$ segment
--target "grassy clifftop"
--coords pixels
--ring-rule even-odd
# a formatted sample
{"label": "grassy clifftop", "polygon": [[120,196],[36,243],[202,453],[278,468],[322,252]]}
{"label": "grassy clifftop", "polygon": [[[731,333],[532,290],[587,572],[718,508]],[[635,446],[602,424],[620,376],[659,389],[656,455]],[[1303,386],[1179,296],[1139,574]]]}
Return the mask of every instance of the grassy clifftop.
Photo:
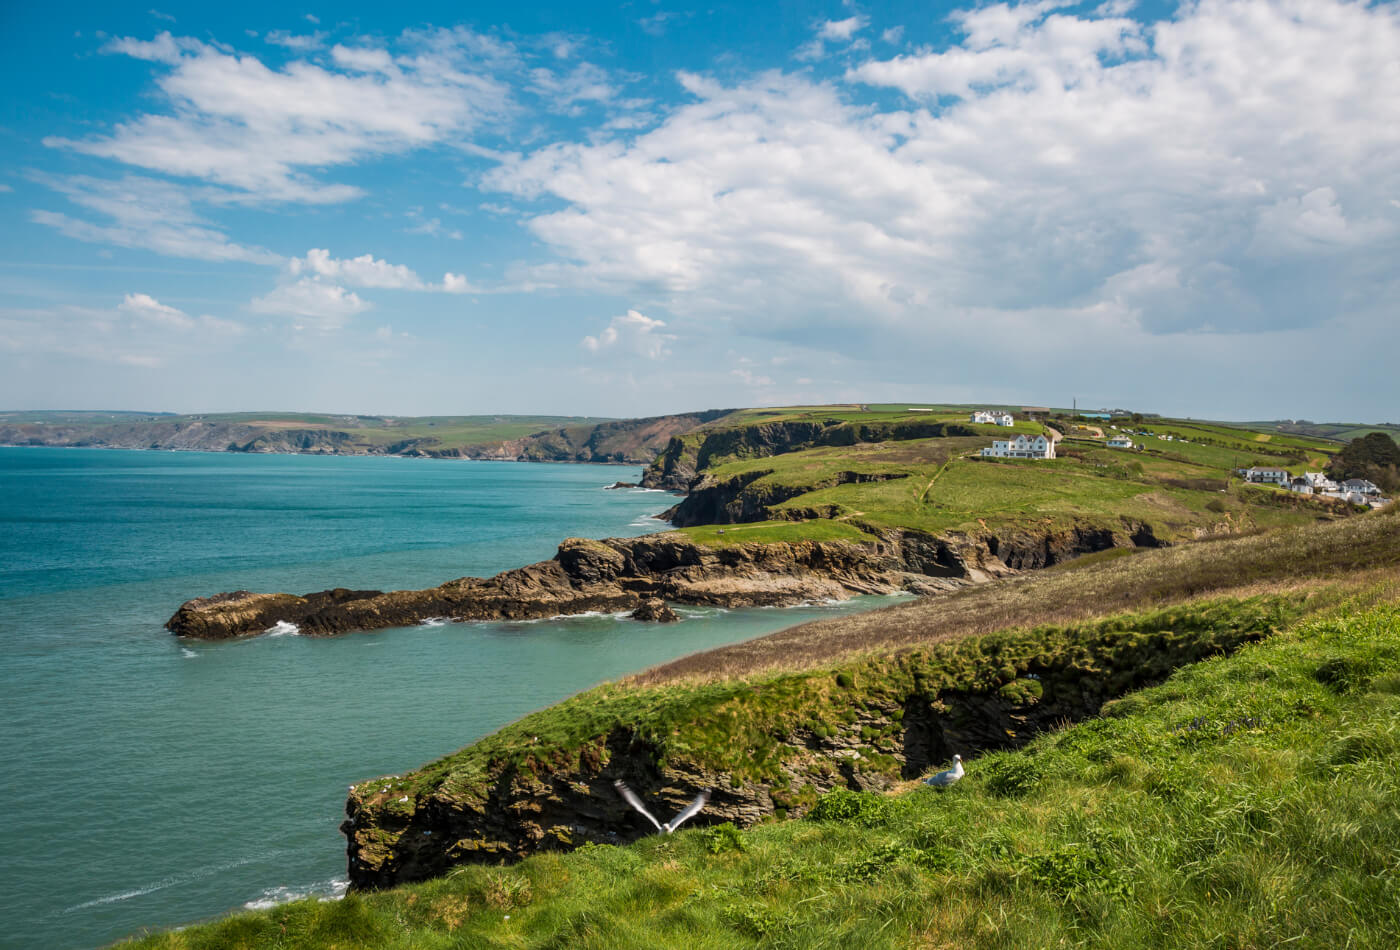
{"label": "grassy clifftop", "polygon": [[305,901],[142,940],[137,946],[174,948],[375,946],[388,948],[837,946],[844,947],[1233,947],[1310,946],[1393,947],[1400,928],[1400,781],[1394,767],[1400,744],[1400,593],[1393,579],[1365,587],[1250,647],[1179,671],[1160,685],[1110,703],[1099,719],[969,762],[967,779],[945,792],[899,785],[894,795],[837,790],[820,799],[805,820],[771,822],[745,832],[723,825],[645,839],[627,847],[591,846],[567,855],[545,853],[508,868],[465,867],[437,880],[333,903]]}

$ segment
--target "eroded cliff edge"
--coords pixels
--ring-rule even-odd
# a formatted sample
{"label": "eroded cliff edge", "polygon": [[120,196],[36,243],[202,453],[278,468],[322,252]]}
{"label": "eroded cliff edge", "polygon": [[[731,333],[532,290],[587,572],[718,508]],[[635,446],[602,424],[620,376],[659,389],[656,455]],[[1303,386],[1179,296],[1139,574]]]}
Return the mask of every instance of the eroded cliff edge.
{"label": "eroded cliff edge", "polygon": [[239,591],[186,601],[165,625],[174,634],[205,639],[223,639],[260,634],[282,622],[295,624],[304,635],[327,635],[410,625],[437,618],[457,621],[526,620],[588,612],[633,610],[653,597],[684,604],[730,607],[777,606],[871,594],[911,593],[929,594],[1006,575],[1023,568],[1047,566],[1094,550],[1157,544],[1148,526],[1126,522],[1116,528],[1094,527],[1010,533],[1004,536],[952,533],[936,537],[916,532],[894,531],[869,544],[844,541],[748,543],[716,548],[698,544],[677,532],[599,541],[576,538],[564,540],[553,559],[485,578],[463,577],[434,588],[388,592],[338,589],[301,595]]}

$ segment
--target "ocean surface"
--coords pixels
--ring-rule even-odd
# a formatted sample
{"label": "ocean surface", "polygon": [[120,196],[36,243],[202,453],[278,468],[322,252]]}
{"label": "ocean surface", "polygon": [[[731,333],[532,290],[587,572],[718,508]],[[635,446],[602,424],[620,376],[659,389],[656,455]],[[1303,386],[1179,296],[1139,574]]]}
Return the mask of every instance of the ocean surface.
{"label": "ocean surface", "polygon": [[750,638],[809,619],[879,605],[883,599],[769,610],[680,609],[684,623],[652,626],[609,615],[519,623],[443,624],[320,639],[273,634],[227,643],[182,642],[161,625],[189,597],[239,589],[301,593],[336,586],[388,589],[431,586],[462,575],[482,576],[551,557],[560,538],[638,535],[665,527],[650,517],[673,502],[663,493],[603,488],[617,480],[636,481],[639,469],[609,466],[0,447],[0,786],[4,824],[0,860],[0,947],[96,947],[124,936],[308,895],[337,897],[344,889],[345,845],[337,829],[350,782],[415,768],[532,711],[606,679],[700,649]]}

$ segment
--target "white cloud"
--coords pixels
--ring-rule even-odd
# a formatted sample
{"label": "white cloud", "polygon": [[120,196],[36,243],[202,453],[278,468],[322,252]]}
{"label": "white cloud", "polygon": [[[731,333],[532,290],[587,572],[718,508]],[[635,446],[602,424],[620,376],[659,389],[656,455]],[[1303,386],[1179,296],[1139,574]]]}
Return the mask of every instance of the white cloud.
{"label": "white cloud", "polygon": [[825,21],[820,24],[816,31],[817,38],[825,41],[842,42],[849,42],[856,32],[868,25],[868,18],[862,15],[857,15],[837,21]]}
{"label": "white cloud", "polygon": [[841,20],[818,21],[814,27],[814,36],[810,41],[799,49],[795,55],[799,60],[814,60],[826,55],[827,44],[851,44],[855,34],[866,27],[870,21],[864,15],[855,15]]}
{"label": "white cloud", "polygon": [[[1342,314],[1384,314],[1400,225],[1392,197],[1400,193],[1400,14],[1393,6],[1283,0],[1204,0],[1157,24],[1054,12],[1050,4],[985,7],[956,17],[964,40],[951,48],[865,63],[833,83],[772,72],[731,86],[685,73],[679,79],[693,97],[646,134],[550,146],[504,162],[483,184],[514,196],[562,203],[526,222],[562,259],[530,272],[541,283],[597,288],[663,305],[682,323],[782,339],[805,337],[831,347],[902,340],[983,361],[1004,341],[1053,341],[1077,332],[1106,333],[1146,359],[1153,339],[1181,333],[1243,334],[1328,324]],[[861,100],[874,85],[907,93],[906,107],[878,109]],[[971,329],[971,321],[993,321],[1000,333]]]}
{"label": "white cloud", "polygon": [[287,263],[287,273],[305,283],[309,277],[313,282],[328,281],[335,284],[358,288],[465,293],[478,291],[469,285],[466,278],[449,272],[440,284],[426,283],[416,272],[404,265],[394,265],[368,254],[346,259],[333,258],[328,250],[311,248],[304,257],[290,259]]}
{"label": "white cloud", "polygon": [[253,312],[290,316],[304,319],[307,325],[322,329],[335,329],[343,326],[350,317],[369,309],[371,305],[354,293],[339,285],[325,282],[312,277],[303,277],[293,283],[279,287],[263,297],[255,298],[249,305]]}
{"label": "white cloud", "polygon": [[267,33],[264,38],[266,42],[281,46],[298,51],[318,49],[323,46],[327,34],[323,31],[317,31],[311,34],[295,34],[282,30],[275,30]]}
{"label": "white cloud", "polygon": [[608,102],[616,96],[617,90],[603,69],[591,63],[581,63],[565,74],[545,68],[536,68],[531,73],[530,90],[546,100],[555,111],[564,111],[582,102]]}
{"label": "white cloud", "polygon": [[436,237],[442,237],[454,240],[463,240],[463,235],[460,230],[444,226],[440,218],[435,217],[421,221],[417,225],[404,229],[404,233],[413,234],[418,234]]}
{"label": "white cloud", "polygon": [[425,285],[419,276],[411,269],[403,265],[393,265],[367,254],[348,259],[334,259],[328,250],[311,248],[304,258],[293,258],[288,265],[289,272],[294,276],[305,274],[327,279],[354,287],[421,290]]}
{"label": "white cloud", "polygon": [[454,294],[476,293],[480,291],[469,283],[466,277],[449,272],[444,275],[444,279],[441,288],[445,293]]}
{"label": "white cloud", "polygon": [[245,331],[240,323],[206,315],[194,318],[143,293],[129,293],[113,308],[62,306],[44,309],[0,309],[0,351],[32,355],[46,354],[92,362],[139,368],[159,368],[206,352],[209,345],[224,344]]}
{"label": "white cloud", "polygon": [[178,309],[162,304],[151,296],[143,293],[128,293],[117,309],[147,322],[175,329],[189,329],[195,325],[195,321]]}
{"label": "white cloud", "polygon": [[9,193],[13,191],[12,185],[4,184],[0,184],[0,193]]}
{"label": "white cloud", "polygon": [[277,264],[281,259],[265,249],[238,245],[194,211],[191,189],[139,175],[112,180],[83,176],[60,177],[35,174],[35,180],[60,193],[79,206],[108,218],[112,223],[97,223],[50,210],[32,210],[29,219],[80,241],[146,249],[170,256],[216,261],[242,261],[264,264]]}
{"label": "white cloud", "polygon": [[667,326],[663,321],[649,318],[635,310],[628,310],[626,314],[612,318],[608,326],[596,336],[585,336],[579,343],[586,350],[593,353],[602,353],[608,351],[621,351],[655,361],[671,354],[668,345],[676,337],[658,331]]}
{"label": "white cloud", "polygon": [[380,47],[334,47],[330,54],[336,70],[298,59],[281,69],[269,68],[256,58],[163,32],[148,42],[127,37],[111,41],[105,50],[170,66],[157,84],[170,109],[118,124],[110,134],[81,140],[50,138],[44,144],[108,158],[171,175],[199,179],[225,187],[249,200],[335,203],[359,195],[358,187],[317,182],[311,172],[448,141],[464,140],[484,122],[501,118],[510,109],[508,88],[487,73],[514,52],[506,44],[459,29],[404,34],[400,56]]}

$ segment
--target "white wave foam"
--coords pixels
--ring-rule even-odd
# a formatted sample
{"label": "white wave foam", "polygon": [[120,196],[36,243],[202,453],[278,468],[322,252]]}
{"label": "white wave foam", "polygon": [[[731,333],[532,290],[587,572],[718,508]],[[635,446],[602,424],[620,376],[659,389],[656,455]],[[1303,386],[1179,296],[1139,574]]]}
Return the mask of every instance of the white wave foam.
{"label": "white wave foam", "polygon": [[442,626],[448,623],[448,618],[440,617],[428,617],[420,621],[418,625],[425,627],[435,627]]}
{"label": "white wave foam", "polygon": [[275,637],[282,636],[294,636],[300,634],[300,629],[295,623],[279,620],[276,624],[264,631],[266,635]]}
{"label": "white wave foam", "polygon": [[127,891],[109,895],[66,908],[64,914],[88,908],[116,903],[142,896],[175,886],[185,884],[245,865],[279,855],[281,850],[269,853],[252,856],[237,861],[203,867],[182,875],[173,875],[158,881],[142,885]]}
{"label": "white wave foam", "polygon": [[195,651],[185,647],[181,647],[181,658],[190,659],[198,658],[199,654]]}
{"label": "white wave foam", "polygon": [[349,882],[345,879],[332,879],[306,887],[299,888],[287,886],[278,886],[265,889],[260,897],[244,903],[243,907],[250,910],[262,910],[269,909],[278,905],[314,896],[323,903],[342,899],[347,891]]}

